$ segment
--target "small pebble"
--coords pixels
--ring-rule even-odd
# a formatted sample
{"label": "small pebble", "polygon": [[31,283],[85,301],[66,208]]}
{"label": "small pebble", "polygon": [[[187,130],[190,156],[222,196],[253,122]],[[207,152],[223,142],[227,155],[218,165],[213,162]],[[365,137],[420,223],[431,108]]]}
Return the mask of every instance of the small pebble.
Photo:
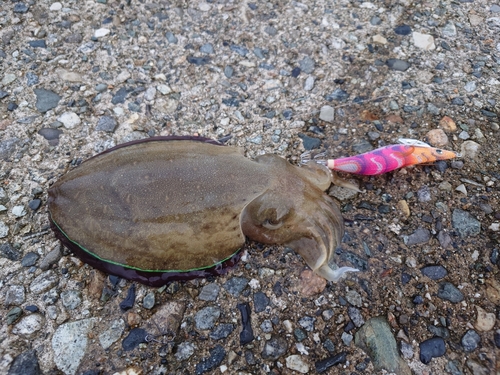
{"label": "small pebble", "polygon": [[151,291],[144,297],[143,302],[143,307],[149,310],[150,310],[154,307],[155,303],[155,293],[152,291]]}
{"label": "small pebble", "polygon": [[32,252],[28,252],[21,261],[21,265],[24,267],[30,267],[35,265],[37,260],[39,259],[39,255],[36,253]]}
{"label": "small pebble", "polygon": [[448,282],[441,282],[439,285],[438,293],[437,294],[438,298],[440,298],[444,300],[447,300],[453,303],[458,303],[464,300],[464,297],[461,291],[452,284]]}
{"label": "small pebble", "polygon": [[261,354],[263,359],[267,359],[276,360],[287,352],[288,348],[287,341],[283,338],[279,336],[272,336],[270,340],[266,341],[264,348]]}
{"label": "small pebble", "polygon": [[215,306],[209,306],[204,308],[197,312],[194,319],[195,321],[195,325],[198,330],[208,330],[213,328],[217,320],[219,319],[221,312],[220,308]]}
{"label": "small pebble", "polygon": [[489,313],[483,309],[479,306],[476,305],[477,315],[476,321],[474,325],[475,328],[479,331],[486,332],[490,331],[494,328],[496,320],[495,315],[494,313]]}
{"label": "small pebble", "polygon": [[481,341],[481,339],[479,335],[476,331],[472,330],[468,330],[464,335],[461,340],[461,344],[465,352],[471,352],[478,348],[479,345]]}
{"label": "small pebble", "polygon": [[332,356],[323,360],[322,360],[315,362],[315,368],[318,373],[320,373],[324,372],[330,368],[331,367],[338,364],[345,363],[347,359],[347,354],[346,352],[342,352],[340,353]]}
{"label": "small pebble", "polygon": [[214,340],[217,340],[228,337],[233,331],[235,327],[233,324],[227,323],[221,323],[223,324],[219,324],[210,334],[209,337]]}
{"label": "small pebble", "polygon": [[447,276],[448,272],[447,271],[444,267],[437,265],[430,265],[432,266],[427,266],[420,269],[423,275],[428,277],[433,280],[438,280],[443,278]]}
{"label": "small pebble", "polygon": [[411,32],[412,31],[410,26],[406,25],[401,25],[394,28],[394,32],[398,35],[409,35]]}
{"label": "small pebble", "polygon": [[427,141],[428,139],[429,144],[435,147],[442,147],[446,146],[449,142],[448,138],[445,132],[441,129],[434,129],[429,131],[426,135]]}
{"label": "small pebble", "polygon": [[207,301],[216,301],[220,291],[220,289],[219,285],[214,283],[210,283],[210,284],[205,285],[202,289],[198,297],[200,300]]}
{"label": "small pebble", "polygon": [[419,344],[420,352],[420,361],[425,364],[429,364],[432,358],[437,358],[443,356],[446,352],[446,348],[445,341],[440,337],[433,337],[433,338],[426,340]]}
{"label": "small pebble", "polygon": [[148,333],[143,329],[141,328],[133,328],[125,338],[122,342],[122,347],[125,351],[129,351],[135,349],[139,344],[147,342],[146,341],[146,337]]}

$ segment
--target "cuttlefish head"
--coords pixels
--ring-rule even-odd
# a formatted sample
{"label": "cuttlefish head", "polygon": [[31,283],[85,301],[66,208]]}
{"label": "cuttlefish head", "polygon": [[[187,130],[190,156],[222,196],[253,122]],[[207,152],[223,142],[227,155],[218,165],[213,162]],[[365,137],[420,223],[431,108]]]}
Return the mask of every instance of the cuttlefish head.
{"label": "cuttlefish head", "polygon": [[300,254],[313,271],[330,281],[338,281],[345,272],[358,270],[348,267],[343,267],[334,271],[328,264],[336,249],[340,245],[344,231],[343,219],[336,204],[323,190],[327,189],[331,182],[331,176],[329,171],[316,164],[306,168],[287,165],[287,173],[281,173],[276,178],[277,183],[247,205],[241,214],[241,224],[244,234],[252,240],[269,244],[281,244],[291,248]]}

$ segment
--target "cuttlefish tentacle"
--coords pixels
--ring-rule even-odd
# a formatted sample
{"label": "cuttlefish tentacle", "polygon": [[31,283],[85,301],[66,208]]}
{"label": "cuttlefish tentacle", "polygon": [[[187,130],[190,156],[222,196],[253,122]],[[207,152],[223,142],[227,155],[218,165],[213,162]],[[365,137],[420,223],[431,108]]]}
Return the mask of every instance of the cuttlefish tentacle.
{"label": "cuttlefish tentacle", "polygon": [[[264,243],[277,243],[288,247],[299,253],[312,270],[328,280],[337,281],[348,272],[354,272],[358,270],[347,266],[335,271],[329,265],[336,248],[340,246],[344,229],[342,216],[335,202],[321,190],[329,186],[330,172],[323,166],[316,165],[310,170],[305,169],[299,173],[305,178],[295,181],[288,181],[288,189],[300,190],[300,194],[293,195],[298,198],[294,200],[289,199],[280,192],[285,188],[281,185],[267,191],[246,206],[241,215],[241,227],[246,236],[252,240]],[[320,168],[326,170],[327,173],[315,175]]]}

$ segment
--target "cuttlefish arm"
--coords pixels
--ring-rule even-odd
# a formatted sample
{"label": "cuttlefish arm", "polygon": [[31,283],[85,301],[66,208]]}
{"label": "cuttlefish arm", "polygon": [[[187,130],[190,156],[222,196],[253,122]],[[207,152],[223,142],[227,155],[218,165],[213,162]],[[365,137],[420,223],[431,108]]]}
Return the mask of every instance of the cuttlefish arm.
{"label": "cuttlefish arm", "polygon": [[252,240],[269,244],[281,244],[289,247],[301,255],[310,268],[319,275],[330,281],[337,281],[348,272],[355,272],[359,270],[349,267],[342,267],[338,269],[332,269],[329,264],[333,257],[336,248],[340,246],[344,230],[343,219],[335,202],[323,192],[331,185],[331,172],[324,166],[313,163],[309,166],[301,167],[293,166],[277,156],[265,155],[255,160],[261,163],[267,163],[269,168],[273,170],[274,182],[269,188],[245,207],[241,215],[241,227],[245,235]]}

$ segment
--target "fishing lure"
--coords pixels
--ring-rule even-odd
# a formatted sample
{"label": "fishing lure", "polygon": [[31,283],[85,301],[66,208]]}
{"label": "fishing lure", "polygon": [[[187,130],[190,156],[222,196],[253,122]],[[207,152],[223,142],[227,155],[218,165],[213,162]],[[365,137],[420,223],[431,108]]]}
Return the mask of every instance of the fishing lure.
{"label": "fishing lure", "polygon": [[425,163],[430,163],[439,160],[447,160],[459,156],[456,152],[450,151],[432,147],[425,143],[417,140],[409,139],[399,139],[400,144],[385,146],[369,152],[349,157],[337,159],[329,159],[323,162],[331,170],[363,175],[377,175],[386,173],[403,167]]}

